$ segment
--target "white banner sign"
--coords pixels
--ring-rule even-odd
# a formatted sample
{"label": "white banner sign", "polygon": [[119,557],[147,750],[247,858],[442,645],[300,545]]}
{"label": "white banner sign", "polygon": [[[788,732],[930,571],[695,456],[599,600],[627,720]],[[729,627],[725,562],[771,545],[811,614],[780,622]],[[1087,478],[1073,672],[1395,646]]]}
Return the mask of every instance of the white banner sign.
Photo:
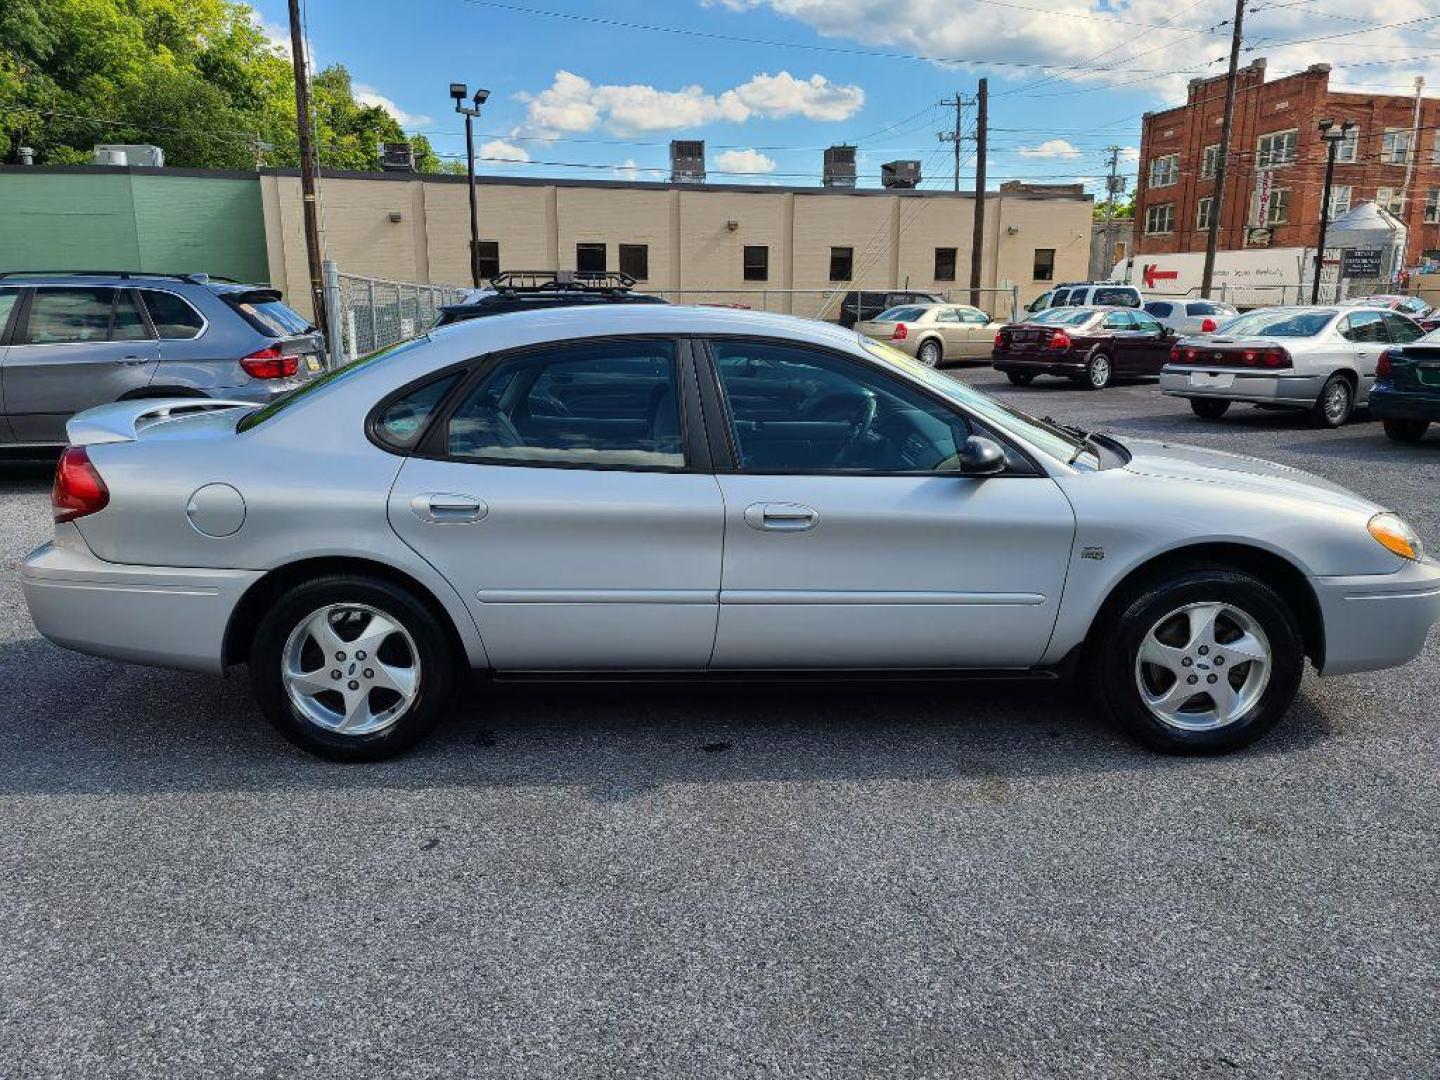
{"label": "white banner sign", "polygon": [[1255,195],[1249,225],[1257,227],[1268,224],[1269,210],[1273,188],[1274,174],[1273,170],[1266,169],[1258,172],[1256,179]]}

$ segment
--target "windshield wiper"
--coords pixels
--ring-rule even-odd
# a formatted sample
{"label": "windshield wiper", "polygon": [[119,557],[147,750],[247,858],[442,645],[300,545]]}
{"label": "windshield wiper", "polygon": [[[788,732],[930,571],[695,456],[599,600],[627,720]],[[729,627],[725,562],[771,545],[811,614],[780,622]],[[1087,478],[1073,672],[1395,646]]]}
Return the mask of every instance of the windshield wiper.
{"label": "windshield wiper", "polygon": [[1067,465],[1075,462],[1081,454],[1087,450],[1096,456],[1097,460],[1103,461],[1103,457],[1100,451],[1100,444],[1096,439],[1093,432],[1071,424],[1062,424],[1047,415],[1040,419],[1055,428],[1079,440],[1080,444],[1067,461]]}

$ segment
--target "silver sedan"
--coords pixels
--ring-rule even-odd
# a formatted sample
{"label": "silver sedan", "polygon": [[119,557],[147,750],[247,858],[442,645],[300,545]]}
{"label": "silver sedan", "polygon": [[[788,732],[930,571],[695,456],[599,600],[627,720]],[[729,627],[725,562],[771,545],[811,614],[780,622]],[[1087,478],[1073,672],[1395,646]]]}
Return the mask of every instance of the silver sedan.
{"label": "silver sedan", "polygon": [[777,316],[707,308],[594,307],[508,315],[458,324],[351,364],[264,408],[196,400],[115,403],[75,417],[54,486],[55,536],[24,563],[24,591],[36,625],[52,642],[105,657],[212,672],[245,662],[265,713],[295,744],[336,759],[376,759],[406,750],[440,718],[466,669],[547,677],[763,673],[808,677],[903,672],[1079,679],[1104,713],[1145,744],[1164,751],[1213,752],[1245,745],[1271,729],[1292,705],[1306,658],[1325,676],[1402,664],[1417,655],[1440,612],[1440,569],[1405,522],[1369,500],[1300,471],[1244,457],[1061,428],[1025,415],[850,330]]}

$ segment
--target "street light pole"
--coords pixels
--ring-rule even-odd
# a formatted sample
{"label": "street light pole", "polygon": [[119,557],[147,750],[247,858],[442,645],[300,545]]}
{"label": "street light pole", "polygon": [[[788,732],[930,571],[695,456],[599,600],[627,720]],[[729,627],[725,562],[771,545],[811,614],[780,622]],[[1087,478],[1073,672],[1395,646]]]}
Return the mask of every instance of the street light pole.
{"label": "street light pole", "polygon": [[454,99],[456,112],[465,116],[470,234],[470,255],[469,262],[473,288],[479,289],[481,284],[475,160],[473,128],[473,119],[480,114],[480,108],[488,99],[488,90],[478,88],[473,97],[473,107],[463,104],[468,95],[467,85],[459,83],[450,83],[450,96]]}
{"label": "street light pole", "polygon": [[1310,302],[1318,305],[1326,238],[1329,220],[1334,168],[1339,145],[1347,138],[1349,132],[1355,125],[1353,121],[1344,121],[1337,130],[1332,119],[1326,118],[1319,121],[1318,126],[1327,149],[1327,160],[1322,199],[1322,207]]}

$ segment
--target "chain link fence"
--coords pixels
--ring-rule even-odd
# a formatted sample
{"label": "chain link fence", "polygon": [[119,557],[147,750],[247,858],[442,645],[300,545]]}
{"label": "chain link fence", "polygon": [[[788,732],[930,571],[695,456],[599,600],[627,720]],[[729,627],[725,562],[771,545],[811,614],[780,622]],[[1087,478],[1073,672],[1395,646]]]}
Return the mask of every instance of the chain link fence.
{"label": "chain link fence", "polygon": [[340,273],[336,270],[327,274],[327,299],[338,315],[333,324],[331,350],[340,364],[423,333],[433,324],[441,307],[461,301],[465,290],[455,286],[412,283]]}
{"label": "chain link fence", "polygon": [[[654,290],[637,288],[675,304],[728,306],[830,321],[839,320],[842,301],[851,289],[796,289],[770,288]],[[996,318],[1013,320],[1019,310],[1018,289],[1014,287],[975,289],[980,306]],[[888,294],[918,292],[938,296],[944,303],[971,304],[971,290],[967,287],[944,290],[900,287],[893,289],[863,289],[867,303],[882,301]]]}

